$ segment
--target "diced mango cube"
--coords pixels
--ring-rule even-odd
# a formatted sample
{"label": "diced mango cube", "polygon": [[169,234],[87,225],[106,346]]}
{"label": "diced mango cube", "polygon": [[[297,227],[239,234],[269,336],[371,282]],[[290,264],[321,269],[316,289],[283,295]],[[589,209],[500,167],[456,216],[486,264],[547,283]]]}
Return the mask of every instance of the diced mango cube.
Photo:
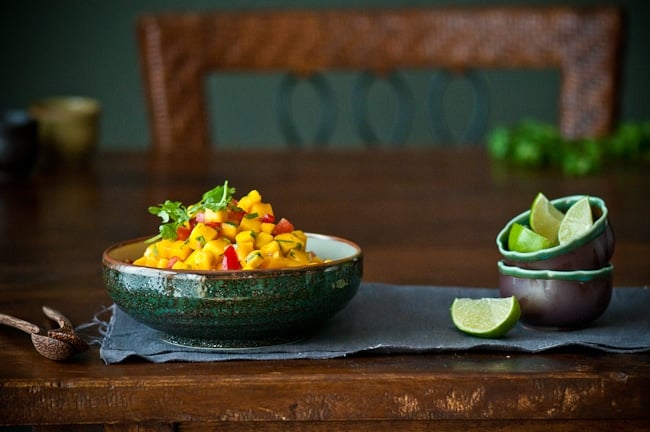
{"label": "diced mango cube", "polygon": [[209,270],[213,268],[215,261],[215,257],[213,253],[208,251],[202,250],[195,250],[187,259],[185,263],[195,270]]}
{"label": "diced mango cube", "polygon": [[249,217],[252,215],[248,214],[242,218],[240,222],[239,229],[241,231],[250,231],[259,232],[261,229],[261,225],[262,223],[258,217]]}
{"label": "diced mango cube", "polygon": [[256,232],[255,232],[251,230],[247,230],[245,231],[241,231],[237,233],[235,237],[236,243],[240,244],[241,243],[250,242],[254,244],[256,239]]}
{"label": "diced mango cube", "polygon": [[204,221],[207,223],[221,223],[227,221],[228,217],[228,211],[224,209],[215,211],[208,209],[206,209],[204,213]]}
{"label": "diced mango cube", "polygon": [[250,213],[257,214],[260,218],[266,215],[274,215],[272,207],[270,203],[258,202],[257,202],[253,204],[252,203]]}
{"label": "diced mango cube", "polygon": [[281,251],[280,246],[278,242],[274,240],[273,240],[269,242],[259,247],[259,248],[263,255],[268,256],[272,256],[275,254],[279,254]]}
{"label": "diced mango cube", "polygon": [[200,249],[210,240],[212,240],[218,235],[218,231],[212,227],[204,224],[205,223],[198,223],[193,229],[189,237],[188,242],[190,247],[195,250]]}
{"label": "diced mango cube", "polygon": [[258,249],[270,242],[273,241],[274,237],[272,235],[265,232],[258,232],[255,238],[255,247]]}
{"label": "diced mango cube", "polygon": [[287,259],[279,252],[270,256],[266,256],[260,268],[275,268],[288,267]]}
{"label": "diced mango cube", "polygon": [[236,251],[239,261],[241,262],[245,261],[246,257],[250,253],[254,250],[254,243],[252,242],[247,241],[243,242],[238,242],[237,244]]}
{"label": "diced mango cube", "polygon": [[169,263],[169,259],[165,258],[159,258],[156,263],[156,267],[162,269],[167,268],[167,267]]}
{"label": "diced mango cube", "polygon": [[248,194],[241,198],[238,202],[238,207],[248,213],[250,212],[252,205],[261,201],[261,197],[260,193],[256,190],[251,190]]}
{"label": "diced mango cube", "polygon": [[228,245],[232,244],[227,238],[221,237],[209,241],[204,245],[203,250],[210,252],[216,257],[223,255],[225,249]]}
{"label": "diced mango cube", "polygon": [[153,243],[153,244],[148,245],[145,250],[143,256],[146,258],[157,258],[159,254],[158,252],[157,243]]}
{"label": "diced mango cube", "polygon": [[263,222],[261,225],[260,231],[263,232],[270,234],[272,234],[274,229],[275,229],[275,224],[273,223],[267,222]]}
{"label": "diced mango cube", "polygon": [[244,269],[252,269],[259,268],[263,262],[264,258],[262,254],[259,250],[254,250],[249,253],[246,257],[244,261]]}
{"label": "diced mango cube", "polygon": [[164,239],[157,242],[157,247],[158,257],[161,258],[165,258],[169,259],[170,257],[169,253],[169,249],[173,243],[175,241],[168,239]]}
{"label": "diced mango cube", "polygon": [[190,268],[190,266],[186,263],[183,261],[179,260],[175,262],[172,267],[173,270],[189,270]]}
{"label": "diced mango cube", "polygon": [[299,230],[293,230],[292,233],[296,238],[298,238],[303,246],[303,249],[305,249],[305,247],[307,240],[306,234],[303,231]]}
{"label": "diced mango cube", "polygon": [[234,223],[228,222],[224,222],[221,227],[221,233],[224,237],[228,239],[233,243],[236,242],[235,237],[238,231],[238,225]]}
{"label": "diced mango cube", "polygon": [[143,256],[141,257],[140,257],[133,262],[134,265],[142,266],[146,266],[147,258],[148,257]]}
{"label": "diced mango cube", "polygon": [[310,257],[308,253],[300,249],[294,248],[287,254],[287,258],[295,262],[296,265],[308,265],[310,261]]}
{"label": "diced mango cube", "polygon": [[169,258],[178,257],[180,261],[184,261],[191,253],[193,248],[189,247],[187,242],[180,240],[175,240],[169,248]]}
{"label": "diced mango cube", "polygon": [[279,234],[275,236],[275,240],[279,243],[282,251],[285,255],[291,250],[295,248],[300,249],[304,249],[304,244],[301,239],[300,239],[292,233],[282,233],[284,234]]}
{"label": "diced mango cube", "polygon": [[156,266],[158,259],[154,257],[147,257],[143,256],[134,261],[134,264],[137,265],[149,267],[156,267]]}

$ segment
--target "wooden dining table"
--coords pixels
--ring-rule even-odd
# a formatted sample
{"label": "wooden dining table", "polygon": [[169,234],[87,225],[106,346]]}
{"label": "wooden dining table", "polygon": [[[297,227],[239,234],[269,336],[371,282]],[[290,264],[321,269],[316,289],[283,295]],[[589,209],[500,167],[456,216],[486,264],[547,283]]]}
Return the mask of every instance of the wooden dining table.
{"label": "wooden dining table", "polygon": [[[597,195],[606,201],[617,242],[613,259],[615,288],[647,287],[650,282],[650,163],[641,161],[609,165],[599,174],[573,178],[551,170],[515,169],[494,164],[483,147],[356,150],[211,150],[199,153],[156,154],[146,151],[100,151],[87,165],[41,168],[27,178],[3,178],[0,182],[0,312],[44,326],[48,323],[40,307],[46,305],[63,312],[75,325],[90,322],[98,312],[112,304],[101,279],[101,253],[112,243],[156,233],[159,220],[146,209],[167,199],[189,203],[198,201],[203,192],[227,180],[242,194],[257,188],[275,211],[306,231],[353,239],[364,251],[364,281],[445,289],[451,287],[492,288],[498,297],[496,233],[513,217],[528,208],[538,191],[551,198],[577,194]],[[32,425],[35,430],[183,431],[198,430],[282,430],[541,431],[550,428],[563,431],[650,430],[650,352],[617,354],[575,347],[535,352],[473,350],[399,354],[364,353],[326,360],[313,359],[153,363],[136,357],[117,364],[104,364],[97,345],[67,361],[53,361],[38,355],[26,333],[4,326],[0,330],[0,426]]]}

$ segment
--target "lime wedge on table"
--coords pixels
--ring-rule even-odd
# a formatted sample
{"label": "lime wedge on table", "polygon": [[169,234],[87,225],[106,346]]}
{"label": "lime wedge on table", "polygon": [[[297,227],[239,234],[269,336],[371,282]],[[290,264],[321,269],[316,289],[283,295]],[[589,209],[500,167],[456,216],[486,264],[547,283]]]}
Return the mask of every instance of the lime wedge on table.
{"label": "lime wedge on table", "polygon": [[478,299],[462,298],[456,298],[452,304],[451,309],[451,315],[454,325],[460,330],[471,335],[486,338],[498,338],[503,336],[515,326],[521,315],[520,305],[515,296],[501,298],[482,298]]}
{"label": "lime wedge on table", "polygon": [[508,238],[508,249],[512,251],[520,252],[524,253],[533,252],[551,247],[552,245],[551,241],[545,237],[537,233],[531,229],[519,223],[514,223],[510,230]]}
{"label": "lime wedge on table", "polygon": [[588,197],[584,197],[572,205],[567,211],[560,225],[558,233],[558,240],[560,244],[565,244],[583,236],[585,234],[593,227],[593,218]]}
{"label": "lime wedge on table", "polygon": [[530,218],[530,225],[533,231],[542,236],[547,238],[552,244],[557,244],[558,240],[558,233],[560,225],[565,215],[559,210],[548,200],[544,194],[540,192],[535,198],[531,207]]}

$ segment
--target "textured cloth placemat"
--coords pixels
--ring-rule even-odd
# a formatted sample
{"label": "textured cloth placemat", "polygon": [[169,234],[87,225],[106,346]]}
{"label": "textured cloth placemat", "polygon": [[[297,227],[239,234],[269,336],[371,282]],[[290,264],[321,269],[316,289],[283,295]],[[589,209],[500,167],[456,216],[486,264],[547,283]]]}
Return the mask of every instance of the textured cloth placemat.
{"label": "textured cloth placemat", "polygon": [[587,328],[573,331],[542,331],[528,328],[519,324],[502,339],[480,339],[463,334],[454,327],[449,314],[449,307],[455,297],[469,297],[474,298],[498,296],[498,291],[491,289],[393,285],[374,283],[362,283],[358,293],[348,306],[331,320],[313,337],[294,343],[243,350],[210,350],[179,347],[162,341],[158,332],[132,319],[115,305],[111,306],[112,314],[104,329],[100,352],[101,357],[106,364],[118,363],[130,357],[137,357],[154,362],[185,361],[201,362],[243,359],[258,360],[295,359],[299,358],[318,359],[341,357],[361,352],[400,353],[412,353],[454,351],[477,349],[507,351],[539,352],[553,348],[571,346],[588,347],[607,352],[626,353],[650,351],[650,288],[615,288],[611,302],[605,313]]}

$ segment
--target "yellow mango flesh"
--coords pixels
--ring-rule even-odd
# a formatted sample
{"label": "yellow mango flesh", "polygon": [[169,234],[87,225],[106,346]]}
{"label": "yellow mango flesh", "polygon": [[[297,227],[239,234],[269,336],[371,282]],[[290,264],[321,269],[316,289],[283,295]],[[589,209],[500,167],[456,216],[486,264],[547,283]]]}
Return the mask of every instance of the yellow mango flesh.
{"label": "yellow mango flesh", "polygon": [[322,263],[322,259],[307,251],[307,237],[302,230],[275,234],[276,225],[267,219],[262,223],[262,218],[274,215],[272,205],[263,201],[260,192],[253,190],[237,201],[236,207],[245,212],[240,221],[229,220],[228,210],[204,210],[202,222],[195,224],[186,240],[160,240],[147,246],[142,256],[132,262],[136,265],[177,270],[220,270],[224,251],[229,245],[234,245],[241,267],[246,270],[279,268],[301,266]]}

